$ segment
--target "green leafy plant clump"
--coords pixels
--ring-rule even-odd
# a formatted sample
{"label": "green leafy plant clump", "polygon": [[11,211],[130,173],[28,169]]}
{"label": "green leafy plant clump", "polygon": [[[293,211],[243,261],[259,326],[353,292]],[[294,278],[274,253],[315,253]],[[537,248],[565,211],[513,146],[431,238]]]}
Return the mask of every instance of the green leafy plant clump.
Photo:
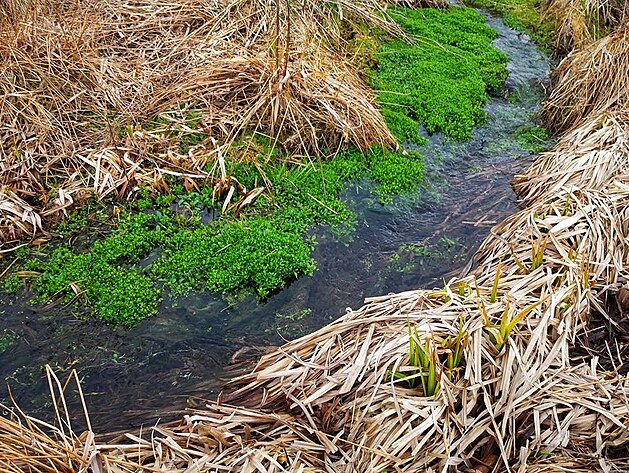
{"label": "green leafy plant clump", "polygon": [[548,149],[550,142],[550,132],[545,128],[541,127],[529,126],[520,129],[516,131],[516,139],[522,148],[532,154],[536,154]]}
{"label": "green leafy plant clump", "polygon": [[161,214],[149,214],[126,215],[121,218],[119,228],[113,234],[104,240],[95,242],[89,251],[84,253],[75,253],[65,246],[56,248],[45,262],[38,259],[34,259],[25,264],[26,269],[41,271],[41,276],[36,279],[36,287],[42,300],[46,301],[59,297],[68,302],[75,298],[84,304],[93,307],[95,311],[104,321],[115,324],[132,325],[143,319],[155,314],[160,300],[159,292],[150,279],[138,268],[133,265],[173,234],[172,220]]}
{"label": "green leafy plant clump", "polygon": [[452,7],[444,10],[430,9],[389,9],[389,13],[411,38],[412,43],[397,39],[384,42],[377,55],[378,65],[370,74],[371,85],[379,92],[377,98],[390,130],[400,141],[422,143],[422,139],[418,133],[419,126],[423,125],[429,133],[440,133],[457,140],[470,139],[472,127],[482,124],[486,119],[484,107],[488,99],[487,91],[499,91],[507,75],[506,65],[508,57],[490,45],[497,33],[486,25],[483,17],[472,9]]}
{"label": "green leafy plant clump", "polygon": [[231,293],[252,286],[260,298],[266,298],[270,292],[283,286],[287,280],[295,278],[302,274],[310,274],[314,269],[314,262],[310,255],[310,249],[299,232],[294,231],[290,223],[259,217],[252,219],[212,227],[204,227],[191,231],[180,232],[167,243],[167,251],[154,265],[153,274],[156,278],[165,280],[168,287],[176,294],[182,294],[196,288]]}
{"label": "green leafy plant clump", "polygon": [[423,397],[432,397],[436,395],[441,385],[441,375],[445,374],[450,381],[456,381],[456,377],[461,370],[464,362],[464,351],[468,343],[469,332],[464,329],[462,320],[455,336],[449,336],[439,344],[426,333],[423,342],[415,325],[411,326],[409,320],[408,325],[409,351],[409,362],[411,370],[407,372],[389,371],[388,374],[394,379],[403,380],[411,390],[420,387]]}
{"label": "green leafy plant clump", "polygon": [[[162,286],[178,296],[193,290],[209,290],[227,294],[252,291],[263,300],[290,281],[316,269],[311,254],[313,242],[305,236],[307,230],[316,225],[346,226],[351,224],[353,216],[338,196],[347,181],[370,177],[377,183],[376,193],[383,202],[395,195],[414,190],[423,177],[423,160],[417,152],[404,154],[377,148],[364,153],[351,149],[344,150],[329,161],[316,162],[305,159],[301,162],[289,164],[280,160],[261,165],[253,163],[233,163],[230,170],[249,188],[265,186],[268,190],[255,204],[237,215],[230,211],[208,224],[201,223],[201,211],[213,207],[216,213],[223,203],[213,201],[211,187],[185,193],[182,186],[174,185],[170,195],[152,195],[143,190],[133,207],[119,216],[116,230],[103,239],[93,242],[87,251],[75,251],[61,245],[44,258],[26,257],[19,269],[29,274],[41,273],[34,281],[39,297],[44,302],[59,299],[69,302],[75,301],[91,309],[107,323],[131,326],[157,312]],[[16,290],[24,284],[15,272],[3,280],[5,290]]]}

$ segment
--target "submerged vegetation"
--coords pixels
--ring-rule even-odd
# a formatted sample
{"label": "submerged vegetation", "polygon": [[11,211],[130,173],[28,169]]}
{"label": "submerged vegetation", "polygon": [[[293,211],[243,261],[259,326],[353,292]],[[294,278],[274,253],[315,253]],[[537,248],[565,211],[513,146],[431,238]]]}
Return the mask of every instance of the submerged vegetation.
{"label": "submerged vegetation", "polygon": [[550,141],[550,134],[546,128],[534,126],[528,126],[516,130],[516,139],[517,141],[523,149],[532,154],[536,154],[548,149]]}
{"label": "submerged vegetation", "polygon": [[[262,300],[300,275],[313,273],[315,265],[310,253],[314,241],[306,235],[314,225],[351,226],[353,216],[338,196],[347,182],[367,178],[375,182],[378,199],[385,204],[395,196],[413,191],[423,178],[423,158],[418,151],[394,151],[375,144],[365,152],[348,146],[330,158],[306,159],[288,155],[269,140],[256,133],[239,145],[246,150],[221,162],[223,179],[216,185],[189,186],[187,191],[181,184],[165,185],[167,191],[141,190],[141,199],[112,219],[116,228],[84,249],[74,250],[64,243],[46,256],[25,258],[4,283],[7,288],[17,288],[21,282],[16,276],[27,278],[39,274],[34,283],[42,302],[61,298],[66,302],[74,301],[91,308],[108,323],[132,325],[156,313],[162,288],[178,296],[193,290],[211,290],[230,295],[252,291]],[[387,38],[379,48],[369,78],[379,92],[378,99],[389,128],[398,140],[424,144],[418,133],[420,126],[453,139],[467,139],[473,127],[485,121],[484,107],[490,91],[498,91],[506,75],[506,57],[490,45],[496,33],[484,25],[484,19],[473,10],[452,7],[444,11],[395,9],[390,13],[414,43]],[[168,126],[161,117],[151,127],[167,126],[169,134],[176,134],[188,151],[204,140],[194,133],[195,143],[184,140],[178,131],[199,123],[199,114],[195,111],[184,127]],[[84,227],[88,220],[84,209],[58,224],[58,233],[74,232]],[[100,209],[92,222],[101,223],[108,218]]]}

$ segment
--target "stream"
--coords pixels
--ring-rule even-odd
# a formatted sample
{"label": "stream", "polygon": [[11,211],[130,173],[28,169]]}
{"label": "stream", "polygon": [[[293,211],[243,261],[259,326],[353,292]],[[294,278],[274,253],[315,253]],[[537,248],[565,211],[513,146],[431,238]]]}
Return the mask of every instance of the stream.
{"label": "stream", "polygon": [[[78,370],[93,427],[97,433],[132,428],[179,416],[180,411],[200,398],[214,398],[228,375],[228,366],[234,361],[255,358],[284,341],[303,336],[342,315],[348,307],[358,309],[366,297],[424,287],[442,286],[444,280],[463,272],[492,225],[517,210],[517,201],[509,183],[512,176],[529,165],[532,157],[515,138],[517,130],[536,124],[532,117],[539,107],[542,95],[542,84],[549,71],[549,61],[526,36],[507,28],[501,19],[487,15],[488,24],[499,33],[494,45],[509,57],[508,99],[494,98],[487,104],[488,124],[474,131],[474,139],[463,143],[445,142],[442,136],[430,136],[428,145],[419,149],[426,158],[426,181],[416,193],[382,206],[372,192],[373,184],[367,181],[349,184],[342,197],[356,214],[356,228],[348,235],[333,237],[325,227],[312,232],[318,243],[313,252],[318,267],[312,276],[302,277],[260,305],[253,295],[231,304],[217,294],[197,293],[174,300],[165,299],[157,315],[130,329],[106,326],[93,318],[76,317],[80,310],[69,307],[48,309],[29,303],[32,295],[22,293],[15,296],[0,294],[0,333],[13,342],[4,348],[0,343],[0,374],[20,407],[28,413],[49,420],[51,401],[42,367],[48,364],[63,376],[72,368]],[[79,411],[77,396],[68,392],[71,409]],[[7,388],[0,390],[0,402],[10,405]]]}

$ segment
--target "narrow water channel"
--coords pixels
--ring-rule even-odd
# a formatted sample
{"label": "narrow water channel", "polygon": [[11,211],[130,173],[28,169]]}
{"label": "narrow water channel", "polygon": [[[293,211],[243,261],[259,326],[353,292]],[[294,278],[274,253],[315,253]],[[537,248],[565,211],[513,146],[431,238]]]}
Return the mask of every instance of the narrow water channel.
{"label": "narrow water channel", "polygon": [[[487,105],[488,121],[485,127],[474,130],[474,139],[464,143],[445,143],[441,136],[431,136],[429,145],[421,150],[426,157],[427,181],[417,194],[383,206],[372,196],[370,182],[356,183],[348,187],[343,196],[357,216],[356,230],[347,236],[332,236],[323,227],[313,233],[318,242],[314,252],[318,268],[311,277],[303,277],[261,305],[252,297],[230,304],[216,295],[200,292],[175,301],[165,300],[158,315],[129,330],[106,326],[95,320],[77,318],[70,308],[45,309],[28,303],[29,295],[0,296],[1,331],[14,337],[14,343],[0,353],[0,375],[11,387],[14,398],[25,411],[46,418],[50,400],[41,367],[47,364],[63,372],[75,367],[79,371],[94,429],[101,432],[128,428],[154,422],[161,416],[175,416],[193,397],[212,398],[220,387],[231,360],[258,356],[270,347],[313,331],[344,313],[347,307],[360,308],[365,297],[417,288],[437,286],[470,263],[472,255],[493,224],[516,210],[516,200],[509,184],[511,177],[529,164],[531,156],[515,138],[518,130],[535,124],[532,118],[541,101],[540,85],[549,71],[548,60],[527,37],[507,28],[501,20],[487,15],[489,25],[499,33],[494,45],[509,56],[508,99],[495,98]],[[8,401],[5,388],[0,393],[0,400]]]}

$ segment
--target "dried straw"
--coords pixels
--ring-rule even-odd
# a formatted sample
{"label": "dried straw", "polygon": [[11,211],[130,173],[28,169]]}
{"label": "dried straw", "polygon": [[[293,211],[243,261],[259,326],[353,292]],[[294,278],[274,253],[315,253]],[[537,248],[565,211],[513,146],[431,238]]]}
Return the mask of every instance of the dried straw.
{"label": "dried straw", "polygon": [[[50,424],[27,415],[16,406],[11,408],[0,406],[4,410],[9,413],[9,417],[0,417],[0,466],[3,472],[12,473],[32,472],[45,473],[73,473],[96,472],[97,458],[98,453],[95,448],[94,437],[85,405],[77,373],[74,371],[63,385],[51,369],[46,365],[46,371],[55,414],[54,424]],[[75,382],[81,399],[88,428],[81,436],[76,436],[72,428],[72,422],[65,401],[65,391],[71,382]]]}
{"label": "dried straw", "polygon": [[563,136],[553,150],[545,154],[532,165],[524,174],[517,176],[513,181],[514,188],[524,203],[528,205],[536,200],[559,194],[563,190],[571,190],[577,187],[599,190],[603,189],[615,176],[629,173],[629,110],[612,111],[588,119],[582,126]]}
{"label": "dried straw", "polygon": [[557,20],[557,27],[554,37],[554,45],[557,53],[567,54],[573,50],[579,50],[590,44],[601,37],[608,31],[624,24],[629,15],[629,3],[625,0],[549,0],[546,5],[545,14]]}
{"label": "dried straw", "polygon": [[626,23],[612,34],[594,43],[582,50],[573,52],[560,63],[551,76],[551,93],[544,105],[542,117],[547,126],[555,133],[562,133],[580,126],[584,120],[605,114],[617,109],[629,109],[629,23]]}
{"label": "dried straw", "polygon": [[[137,186],[161,180],[164,171],[209,179],[204,166],[215,161],[241,133],[260,133],[271,138],[273,144],[295,153],[332,152],[345,143],[364,149],[375,143],[391,145],[394,141],[373,101],[373,94],[351,63],[342,36],[340,22],[367,21],[395,34],[401,33],[375,0],[329,3],[311,0],[294,4],[255,0],[187,0],[158,4],[152,1],[77,1],[63,6],[43,0],[23,15],[13,15],[11,22],[3,20],[0,37],[0,183],[13,193],[3,192],[3,201],[11,200],[11,211],[1,208],[3,220],[15,226],[13,233],[30,235],[69,205],[78,203],[88,195],[125,194]],[[39,222],[19,218],[21,211],[38,214]],[[185,150],[181,143],[201,142]],[[4,241],[14,238],[9,229]]]}

